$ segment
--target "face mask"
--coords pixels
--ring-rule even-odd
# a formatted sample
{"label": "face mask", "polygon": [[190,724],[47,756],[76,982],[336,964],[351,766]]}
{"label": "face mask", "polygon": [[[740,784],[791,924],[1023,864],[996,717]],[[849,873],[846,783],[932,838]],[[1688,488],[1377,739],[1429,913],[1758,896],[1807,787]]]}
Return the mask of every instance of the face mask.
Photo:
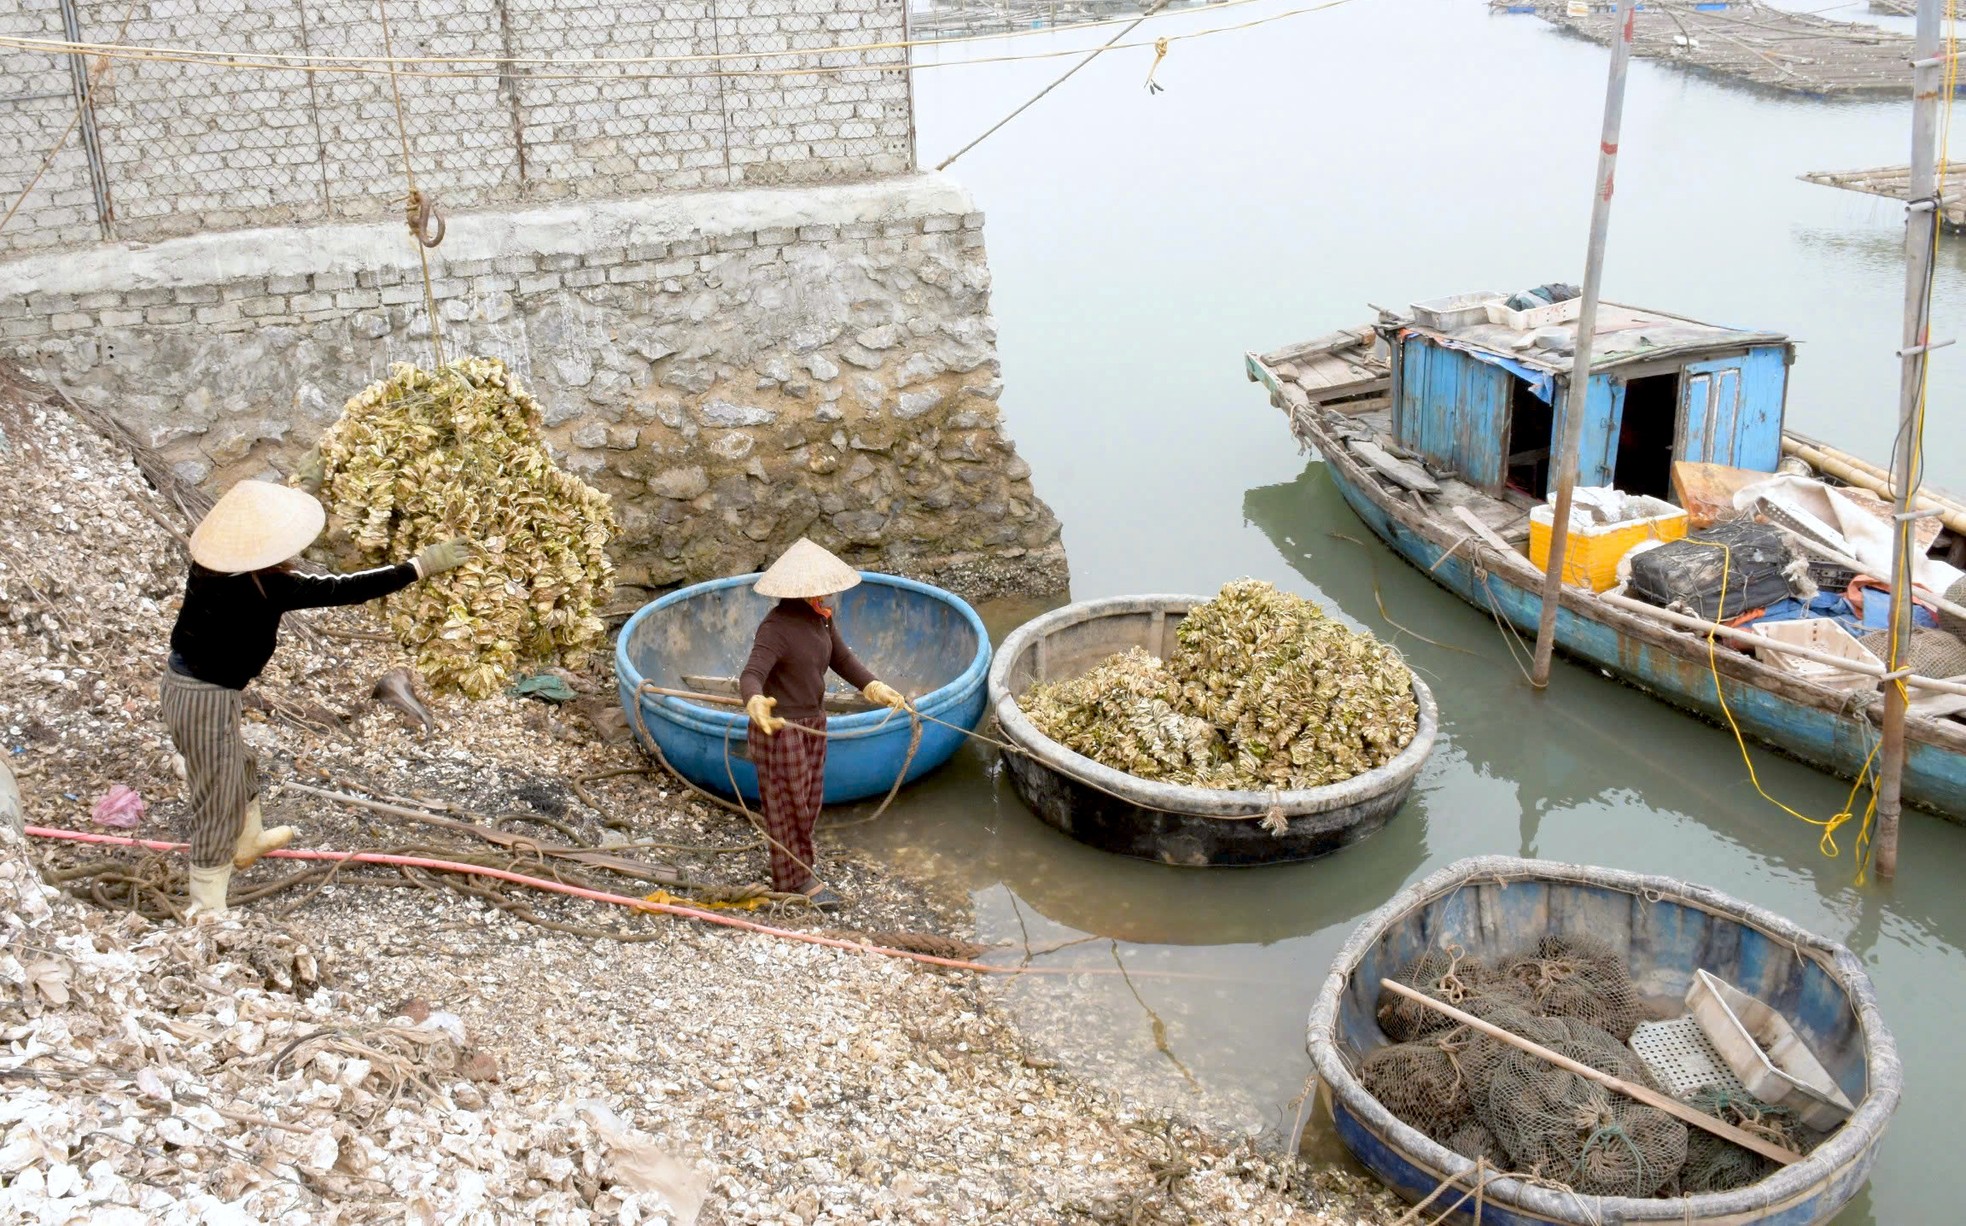
{"label": "face mask", "polygon": [[807,599],[809,606],[823,618],[830,619],[833,614],[833,610],[826,602],[826,597],[812,597]]}

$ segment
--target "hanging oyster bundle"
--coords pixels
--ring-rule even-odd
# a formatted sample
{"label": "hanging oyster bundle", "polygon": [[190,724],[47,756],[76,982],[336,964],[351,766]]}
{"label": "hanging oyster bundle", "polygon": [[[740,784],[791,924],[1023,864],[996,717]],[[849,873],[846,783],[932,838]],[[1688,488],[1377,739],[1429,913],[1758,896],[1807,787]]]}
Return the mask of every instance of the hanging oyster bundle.
{"label": "hanging oyster bundle", "polygon": [[338,527],[366,562],[401,562],[429,544],[460,536],[471,538],[477,551],[462,567],[388,598],[389,626],[431,684],[481,698],[497,692],[521,665],[576,664],[605,643],[605,630],[594,609],[611,593],[614,572],[605,550],[615,526],[608,497],[555,466],[545,447],[538,405],[497,359],[466,358],[432,372],[398,362],[387,378],[355,396],[320,442],[324,478],[321,495]]}
{"label": "hanging oyster bundle", "polygon": [[1226,584],[1216,598],[1192,609],[1177,630],[1177,646],[1164,663],[1138,649],[1111,658],[1076,679],[1035,687],[1019,704],[1041,732],[1076,752],[1142,778],[1193,786],[1255,790],[1293,790],[1339,782],[1383,765],[1397,755],[1415,736],[1419,718],[1409,669],[1390,647],[1329,619],[1316,604],[1256,580]]}

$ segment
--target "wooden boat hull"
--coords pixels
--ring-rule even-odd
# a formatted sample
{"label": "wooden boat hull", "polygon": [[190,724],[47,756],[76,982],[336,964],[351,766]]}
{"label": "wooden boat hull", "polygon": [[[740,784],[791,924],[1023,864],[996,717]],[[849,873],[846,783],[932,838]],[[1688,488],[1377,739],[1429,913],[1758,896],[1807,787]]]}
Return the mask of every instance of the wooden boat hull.
{"label": "wooden boat hull", "polygon": [[[1716,723],[1725,721],[1716,692],[1716,673],[1702,640],[1649,626],[1609,608],[1576,609],[1567,594],[1557,618],[1557,648],[1567,656],[1602,669],[1625,682]],[[1750,663],[1737,652],[1721,649],[1718,677],[1727,708],[1744,733],[1782,752],[1847,779],[1854,779],[1870,759],[1880,730],[1865,714],[1788,696],[1738,676],[1729,666]],[[1341,465],[1333,465],[1332,477],[1342,496],[1369,528],[1404,558],[1474,606],[1496,612],[1526,634],[1536,633],[1542,597],[1532,578],[1478,563],[1465,547],[1442,559],[1458,541],[1381,501]],[[1957,819],[1966,815],[1966,755],[1917,736],[1915,726],[1908,738],[1902,791],[1908,802]]]}
{"label": "wooden boat hull", "polygon": [[[1005,769],[1021,800],[1046,823],[1089,845],[1121,855],[1189,867],[1250,865],[1305,860],[1330,854],[1382,828],[1403,803],[1437,737],[1438,715],[1430,691],[1416,676],[1413,687],[1420,714],[1417,735],[1391,762],[1356,778],[1325,787],[1281,792],[1230,791],[1176,786],[1138,779],[1069,751],[1037,730],[1018,708],[1015,697],[1040,680],[1074,676],[1111,655],[1137,645],[1159,657],[1172,649],[1174,630],[1190,608],[1207,598],[1196,596],[1139,596],[1084,602],[1055,610],[1022,626],[1004,641],[990,675],[990,704],[1005,738],[1024,752],[1004,754]],[[1286,818],[1282,833],[1264,828],[1263,819],[1273,806]]]}
{"label": "wooden boat hull", "polygon": [[[920,743],[910,760],[911,722],[883,710],[829,717],[823,803],[843,803],[886,794],[904,768],[909,782],[939,767],[952,756],[982,717],[991,648],[985,627],[970,605],[947,591],[898,577],[863,571],[862,584],[837,598],[843,637],[874,673],[915,698],[916,709],[942,723],[923,722]],[[667,688],[687,689],[692,675],[735,677],[743,668],[756,627],[774,602],[751,591],[756,574],[698,584],[669,593],[638,611],[624,626],[616,644],[617,687],[632,728],[639,718],[672,766],[691,782],[722,795],[758,802],[757,775],[748,751],[748,720],[738,709],[637,692],[644,678]]]}
{"label": "wooden boat hull", "polygon": [[[1674,1199],[1588,1197],[1504,1178],[1483,1190],[1483,1225],[1620,1222],[1809,1224],[1827,1221],[1863,1186],[1901,1094],[1903,1070],[1860,963],[1849,951],[1769,913],[1711,890],[1666,878],[1505,857],[1481,857],[1456,863],[1397,895],[1360,925],[1335,960],[1309,1018],[1309,1051],[1328,1096],[1335,1132],[1358,1159],[1404,1198],[1418,1203],[1449,1182],[1470,1191],[1475,1165],[1395,1118],[1353,1078],[1348,1060],[1385,1041],[1375,1018],[1379,979],[1393,974],[1426,948],[1454,944],[1481,958],[1518,952],[1546,933],[1588,934],[1625,954],[1642,997],[1678,1000],[1697,968],[1744,980],[1743,987],[1787,1015],[1858,1108],[1846,1125],[1799,1162],[1746,1189]],[[1426,1219],[1453,1208],[1461,1193],[1449,1189],[1426,1210]],[[1450,1220],[1474,1221],[1471,1191]]]}
{"label": "wooden boat hull", "polygon": [[[1749,656],[1724,648],[1710,656],[1706,641],[1608,604],[1580,588],[1564,587],[1556,623],[1556,650],[1715,723],[1725,722],[1720,696],[1743,733],[1776,750],[1847,779],[1856,779],[1872,760],[1880,732],[1880,702],[1798,680]],[[1326,410],[1309,403],[1299,387],[1280,381],[1264,360],[1251,353],[1246,370],[1286,412],[1296,437],[1319,452],[1340,495],[1374,534],[1438,584],[1532,636],[1541,613],[1541,574],[1518,551],[1493,548],[1474,535],[1466,524],[1437,513],[1408,492],[1386,484],[1325,425]],[[1905,801],[1955,820],[1966,820],[1966,733],[1955,722],[1908,717],[1902,791]]]}

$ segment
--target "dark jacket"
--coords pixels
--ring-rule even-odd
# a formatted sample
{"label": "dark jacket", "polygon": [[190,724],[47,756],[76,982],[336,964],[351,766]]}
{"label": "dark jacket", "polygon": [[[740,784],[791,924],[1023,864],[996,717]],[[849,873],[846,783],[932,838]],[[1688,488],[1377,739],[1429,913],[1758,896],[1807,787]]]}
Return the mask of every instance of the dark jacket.
{"label": "dark jacket", "polygon": [[416,568],[410,562],[343,575],[308,575],[277,568],[235,575],[216,572],[192,564],[182,605],[171,635],[171,667],[198,680],[232,689],[244,689],[264,668],[274,650],[281,616],[290,610],[359,604],[396,592],[418,579]]}

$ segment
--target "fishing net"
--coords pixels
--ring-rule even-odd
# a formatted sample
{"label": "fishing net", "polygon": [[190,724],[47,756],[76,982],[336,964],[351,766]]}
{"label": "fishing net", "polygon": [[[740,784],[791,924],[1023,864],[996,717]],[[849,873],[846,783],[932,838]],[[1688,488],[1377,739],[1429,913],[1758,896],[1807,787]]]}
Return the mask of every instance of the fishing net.
{"label": "fishing net", "polygon": [[[1388,990],[1378,999],[1377,1020],[1394,1045],[1371,1052],[1359,1065],[1360,1082],[1397,1117],[1469,1159],[1485,1158],[1499,1170],[1515,1171],[1563,1183],[1583,1194],[1643,1197],[1677,1193],[1689,1150],[1688,1129],[1676,1119]],[[1488,1023],[1602,1072],[1652,1088],[1652,1078],[1624,1041],[1645,1015],[1630,975],[1612,947],[1586,938],[1550,935],[1520,955],[1489,962],[1466,956],[1456,947],[1428,951],[1399,971],[1396,981]],[[1735,1155],[1699,1150],[1708,1165],[1735,1160]],[[1704,1166],[1693,1177],[1710,1178]]]}
{"label": "fishing net", "polygon": [[1468,1045],[1464,1029],[1421,1042],[1403,1043],[1374,1049],[1360,1063],[1356,1073],[1362,1086],[1398,1118],[1443,1143],[1467,1125],[1475,1122],[1471,1087],[1460,1060]]}
{"label": "fishing net", "polygon": [[1506,961],[1500,970],[1507,981],[1543,1015],[1581,1019],[1608,1032],[1621,1043],[1629,1040],[1634,1029],[1646,1018],[1630,977],[1620,958],[1606,945],[1581,937],[1550,935],[1540,939],[1533,954]]}
{"label": "fishing net", "polygon": [[1411,672],[1390,647],[1329,619],[1316,604],[1255,580],[1226,584],[1215,598],[1192,608],[1178,627],[1176,647],[1163,662],[1138,648],[1110,658],[1078,678],[1035,686],[1018,703],[1044,735],[1100,763],[1148,779],[1217,789],[1292,790],[1339,782],[1383,765],[1411,743],[1419,721]]}
{"label": "fishing net", "polygon": [[[1399,982],[1447,1004],[1463,1007],[1479,993],[1492,974],[1481,962],[1457,954],[1430,950],[1412,962],[1394,978]],[[1453,1019],[1421,1003],[1382,989],[1377,1004],[1376,1016],[1382,1031],[1395,1042],[1408,1043],[1457,1026]]]}
{"label": "fishing net", "polygon": [[[1918,675],[1940,678],[1951,678],[1966,674],[1966,641],[1943,630],[1927,628],[1914,628],[1908,650],[1901,653],[1902,662],[1909,665]],[[1891,633],[1888,629],[1875,631],[1862,636],[1859,641],[1882,660],[1890,659]]]}
{"label": "fishing net", "polygon": [[[1680,1189],[1686,1194],[1728,1191],[1758,1182],[1779,1170],[1778,1163],[1701,1129],[1690,1129],[1685,1163],[1680,1172]],[[1741,1092],[1707,1086],[1690,1097],[1689,1104],[1701,1111],[1794,1150],[1805,1153],[1809,1145],[1802,1126],[1793,1113]]]}
{"label": "fishing net", "polygon": [[1471,1160],[1485,1159],[1490,1169],[1499,1172],[1510,1171],[1513,1162],[1493,1133],[1477,1120],[1470,1118],[1444,1138],[1435,1138],[1449,1149]]}
{"label": "fishing net", "polygon": [[[1562,1182],[1584,1194],[1643,1197],[1655,1194],[1675,1176],[1686,1159],[1687,1127],[1666,1113],[1644,1105],[1516,1047],[1485,1038],[1468,1052],[1463,1062],[1476,1089],[1473,1109],[1511,1158],[1515,1170]],[[1640,1061],[1613,1036],[1592,1024],[1568,1017],[1560,1020],[1567,1037],[1541,1045],[1582,1064],[1638,1084],[1650,1084]]]}
{"label": "fishing net", "polygon": [[547,449],[539,407],[497,359],[466,358],[431,373],[403,363],[348,402],[340,419],[322,436],[319,447],[324,475],[321,497],[335,517],[334,534],[367,562],[403,562],[426,545],[456,537],[469,537],[477,551],[461,567],[388,598],[389,626],[431,684],[481,698],[496,692],[523,667],[579,663],[606,644],[606,631],[595,611],[612,592],[614,571],[605,550],[615,525],[608,497],[556,466]]}

